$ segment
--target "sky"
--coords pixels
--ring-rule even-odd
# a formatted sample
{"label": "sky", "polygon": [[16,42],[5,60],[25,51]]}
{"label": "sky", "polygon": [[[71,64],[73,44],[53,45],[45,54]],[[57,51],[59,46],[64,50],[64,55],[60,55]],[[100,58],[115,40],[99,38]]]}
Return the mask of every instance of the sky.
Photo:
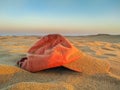
{"label": "sky", "polygon": [[0,33],[24,33],[29,34],[29,33],[33,34],[46,33],[54,33],[73,34],[97,34],[99,33],[104,34],[102,33],[109,34],[120,34],[120,0],[0,0]]}

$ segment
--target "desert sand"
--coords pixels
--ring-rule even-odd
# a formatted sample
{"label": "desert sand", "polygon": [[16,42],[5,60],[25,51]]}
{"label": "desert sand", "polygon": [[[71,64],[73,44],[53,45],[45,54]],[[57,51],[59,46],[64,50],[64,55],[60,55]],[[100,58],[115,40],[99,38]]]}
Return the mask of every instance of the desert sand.
{"label": "desert sand", "polygon": [[[45,70],[37,72],[38,73],[32,73],[24,70],[18,67],[16,64],[19,59],[27,55],[27,51],[36,41],[40,39],[40,37],[36,36],[0,36],[0,90],[120,90],[120,35],[103,35],[99,34],[101,35],[85,36],[76,36],[72,37],[72,36],[65,37],[70,40],[70,42],[80,50],[83,55],[87,57],[87,59],[84,59],[84,57],[82,57],[81,62],[81,66],[80,66],[84,71],[80,73],[78,72],[73,71],[64,67],[59,67]],[[94,63],[96,63],[95,67]]]}

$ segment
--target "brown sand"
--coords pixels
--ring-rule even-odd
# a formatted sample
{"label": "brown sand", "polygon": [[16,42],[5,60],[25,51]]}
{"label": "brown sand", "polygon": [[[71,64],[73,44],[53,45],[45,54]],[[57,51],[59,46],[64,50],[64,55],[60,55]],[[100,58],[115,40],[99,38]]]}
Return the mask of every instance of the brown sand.
{"label": "brown sand", "polygon": [[0,39],[0,90],[119,90],[120,88],[120,36],[102,35],[96,35],[96,36],[76,37],[67,37],[81,52],[82,55],[80,65],[82,72],[82,73],[75,72],[66,68],[62,67],[55,68],[42,71],[35,73],[31,73],[21,69],[17,66],[16,67],[16,62],[22,57],[26,55],[26,53],[30,46],[34,44],[38,39],[38,37],[30,36],[31,37],[23,36],[19,37],[13,36],[1,36]]}
{"label": "brown sand", "polygon": [[80,55],[81,56],[80,59],[74,62],[73,61],[71,65],[71,63],[64,66],[69,68],[72,67],[71,69],[74,68],[75,65],[75,69],[77,64],[79,66],[76,68],[80,68],[80,71],[85,74],[93,75],[94,74],[99,74],[97,73],[101,74],[104,73],[108,73],[110,69],[110,65],[108,61],[103,61],[93,57],[88,54],[81,52]]}
{"label": "brown sand", "polygon": [[18,89],[22,90],[26,90],[26,88],[29,90],[28,88],[30,88],[32,90],[58,90],[56,89],[63,90],[75,90],[73,89],[74,87],[73,86],[65,83],[43,83],[29,82],[20,82],[22,83],[18,83],[10,86],[5,89],[12,90],[20,90]]}

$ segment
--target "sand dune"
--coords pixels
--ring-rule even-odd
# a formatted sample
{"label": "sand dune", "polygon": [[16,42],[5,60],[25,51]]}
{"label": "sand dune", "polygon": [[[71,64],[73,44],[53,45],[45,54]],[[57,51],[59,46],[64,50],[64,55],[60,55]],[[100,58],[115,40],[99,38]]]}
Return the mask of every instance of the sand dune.
{"label": "sand dune", "polygon": [[119,90],[120,88],[120,36],[102,35],[96,35],[96,36],[76,37],[67,37],[81,52],[82,54],[86,56],[86,58],[82,57],[81,59],[81,63],[80,67],[81,67],[83,72],[81,73],[76,72],[63,67],[61,67],[45,70],[35,73],[31,73],[21,69],[17,66],[16,67],[16,62],[21,58],[25,56],[27,51],[39,38],[40,37],[30,36],[0,36],[0,90]]}

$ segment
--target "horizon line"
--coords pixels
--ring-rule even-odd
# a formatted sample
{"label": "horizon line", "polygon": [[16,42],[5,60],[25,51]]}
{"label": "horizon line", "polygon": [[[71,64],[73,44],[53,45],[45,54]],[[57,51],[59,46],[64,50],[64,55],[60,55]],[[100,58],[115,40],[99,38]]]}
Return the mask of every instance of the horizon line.
{"label": "horizon line", "polygon": [[0,36],[42,36],[50,34],[60,34],[64,36],[88,36],[101,35],[120,35],[120,34],[114,33],[110,34],[112,33],[101,33],[87,34],[71,34],[67,33],[69,34],[57,33],[36,33],[38,34],[34,33],[0,33]]}

